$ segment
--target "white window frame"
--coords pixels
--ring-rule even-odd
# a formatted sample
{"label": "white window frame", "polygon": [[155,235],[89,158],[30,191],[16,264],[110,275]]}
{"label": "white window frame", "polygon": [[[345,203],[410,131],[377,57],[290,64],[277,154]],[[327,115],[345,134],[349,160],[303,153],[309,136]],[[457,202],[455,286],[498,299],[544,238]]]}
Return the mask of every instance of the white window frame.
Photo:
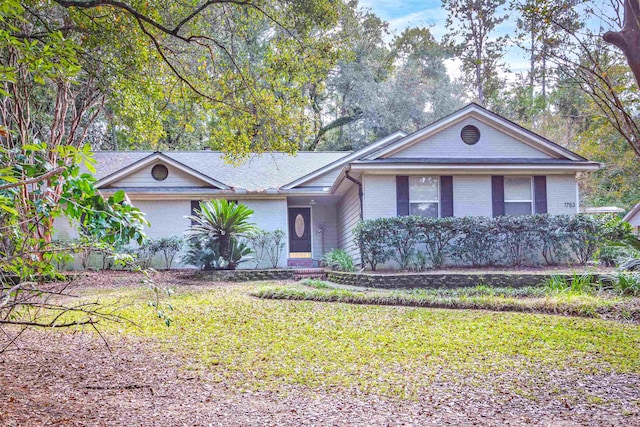
{"label": "white window frame", "polygon": [[[413,204],[430,203],[437,203],[437,218],[441,217],[441,200],[440,202],[441,197],[440,193],[441,189],[440,176],[428,175],[415,175],[413,176],[409,176],[409,212],[411,215],[411,207]],[[413,200],[411,193],[411,178],[434,178],[436,182],[437,188],[437,200]]]}
{"label": "white window frame", "polygon": [[[533,176],[505,176],[504,181],[504,192],[505,196],[504,200],[505,210],[506,215],[506,209],[507,203],[521,203],[528,202],[530,205],[530,213],[527,215],[531,215],[535,212],[534,199],[534,187]],[[529,200],[519,199],[508,200],[506,197],[507,190],[506,192],[507,180],[509,178],[529,178],[530,184],[530,191]]]}

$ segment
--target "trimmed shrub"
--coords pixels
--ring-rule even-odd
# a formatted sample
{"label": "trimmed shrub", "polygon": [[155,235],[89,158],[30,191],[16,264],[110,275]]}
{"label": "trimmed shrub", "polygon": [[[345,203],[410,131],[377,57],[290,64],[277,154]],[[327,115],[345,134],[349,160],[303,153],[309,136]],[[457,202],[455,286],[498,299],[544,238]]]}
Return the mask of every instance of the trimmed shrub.
{"label": "trimmed shrub", "polygon": [[495,262],[493,256],[497,251],[498,239],[498,229],[496,223],[491,218],[483,217],[463,217],[455,219],[459,226],[459,235],[455,242],[453,250],[454,255],[464,264],[476,267],[491,265]]}
{"label": "trimmed shrub", "polygon": [[404,217],[403,222],[417,223],[417,228],[420,232],[420,242],[425,244],[427,253],[431,260],[433,267],[437,268],[444,265],[445,259],[452,251],[452,241],[460,235],[461,226],[460,221],[453,217],[449,218],[408,217]]}
{"label": "trimmed shrub", "polygon": [[381,218],[377,219],[362,221],[354,228],[354,237],[357,245],[360,250],[363,263],[370,265],[372,271],[376,271],[377,264],[382,264],[389,260],[393,253],[393,249],[387,246],[388,238],[387,234],[389,221],[396,218]]}
{"label": "trimmed shrub", "polygon": [[562,215],[545,215],[487,217],[433,218],[406,216],[362,221],[355,229],[355,241],[361,252],[363,263],[368,264],[374,272],[379,265],[393,259],[403,271],[408,269],[412,263],[415,269],[422,270],[426,268],[428,260],[433,268],[443,266],[453,257],[463,264],[476,267],[490,265],[518,266],[544,263],[548,265],[570,262],[584,264],[594,259],[599,252],[602,256],[602,262],[610,262],[611,255],[605,246],[614,242],[627,241],[631,232],[629,225],[614,216]]}

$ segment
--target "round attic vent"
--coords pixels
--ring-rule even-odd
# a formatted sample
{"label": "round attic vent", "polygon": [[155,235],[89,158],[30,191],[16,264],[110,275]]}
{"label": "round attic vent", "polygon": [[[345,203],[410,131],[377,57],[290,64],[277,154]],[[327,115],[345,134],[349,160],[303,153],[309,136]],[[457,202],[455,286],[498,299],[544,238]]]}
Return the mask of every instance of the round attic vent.
{"label": "round attic vent", "polygon": [[162,181],[166,179],[168,176],[168,171],[167,167],[161,164],[159,164],[152,167],[151,174],[154,179],[158,181]]}
{"label": "round attic vent", "polygon": [[480,137],[480,132],[478,128],[472,125],[467,125],[462,128],[461,133],[461,137],[464,143],[471,145],[475,144],[479,141]]}

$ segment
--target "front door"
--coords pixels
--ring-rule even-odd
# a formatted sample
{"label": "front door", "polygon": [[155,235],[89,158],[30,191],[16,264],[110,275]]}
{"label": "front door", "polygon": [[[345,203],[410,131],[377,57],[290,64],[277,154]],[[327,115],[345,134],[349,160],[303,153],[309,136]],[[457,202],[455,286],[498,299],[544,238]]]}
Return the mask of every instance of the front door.
{"label": "front door", "polygon": [[288,208],[289,226],[289,249],[292,258],[297,254],[301,257],[309,257],[311,254],[311,220],[310,208],[303,207],[305,208]]}

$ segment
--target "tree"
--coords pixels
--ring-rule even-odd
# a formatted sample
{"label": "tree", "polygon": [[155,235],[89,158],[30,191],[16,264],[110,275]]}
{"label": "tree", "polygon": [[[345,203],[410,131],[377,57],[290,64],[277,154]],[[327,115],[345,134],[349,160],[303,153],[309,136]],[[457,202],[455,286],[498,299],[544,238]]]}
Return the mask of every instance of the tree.
{"label": "tree", "polygon": [[624,0],[624,24],[621,31],[608,31],[603,34],[603,40],[616,46],[623,52],[634,75],[637,84],[640,88],[640,4],[636,1]]}
{"label": "tree", "polygon": [[[92,160],[86,137],[115,124],[131,141],[148,141],[153,144],[165,137],[165,121],[183,116],[185,109],[195,106],[207,123],[213,145],[223,150],[230,159],[241,159],[250,151],[280,150],[294,151],[310,130],[306,118],[307,99],[302,89],[318,75],[324,75],[339,55],[327,37],[342,6],[337,0],[287,1],[206,1],[200,4],[171,1],[60,0],[36,1],[5,0],[0,5],[0,228],[2,243],[0,250],[0,322],[37,326],[95,325],[96,310],[51,303],[51,296],[67,294],[54,283],[46,281],[57,273],[54,266],[67,250],[79,250],[53,241],[53,220],[64,216],[77,222],[89,244],[108,250],[132,239],[142,244],[144,217],[120,191],[107,198],[94,189],[95,179],[80,171],[80,164],[92,172]],[[89,318],[64,318],[69,313],[88,313]],[[42,316],[43,310],[59,311],[52,316]]]}
{"label": "tree", "polygon": [[313,102],[313,115],[315,119],[315,138],[307,144],[306,149],[356,149],[397,130],[414,131],[455,110],[461,105],[461,89],[449,81],[443,61],[450,56],[450,52],[434,38],[428,28],[409,28],[389,42],[388,24],[370,12],[355,9],[350,13],[343,14],[341,24],[342,36],[338,37],[344,44],[344,50],[352,53],[339,61],[338,67],[329,74],[326,79],[315,84],[310,92]]}
{"label": "tree", "polygon": [[583,17],[597,17],[601,24],[600,28],[585,28],[580,32],[555,17],[559,16],[555,9],[569,7],[563,3],[557,3],[553,7],[540,10],[540,19],[548,20],[558,32],[557,37],[564,39],[565,48],[546,52],[547,60],[553,63],[561,75],[569,82],[581,90],[593,101],[599,112],[633,150],[637,158],[640,159],[640,128],[637,123],[638,91],[632,87],[635,83],[633,75],[625,64],[625,57],[605,43],[600,35],[608,28],[620,27],[621,20],[614,8],[609,9],[614,15],[607,15],[602,12],[602,5],[594,5],[590,2],[583,1],[573,5],[573,9]]}
{"label": "tree", "polygon": [[506,66],[502,61],[508,37],[506,36],[495,37],[494,32],[497,27],[509,17],[500,11],[507,0],[443,0],[443,5],[447,10],[447,17],[446,24],[449,31],[448,40],[455,45],[458,54],[462,61],[463,78],[469,86],[473,88],[476,100],[481,104],[491,106],[491,101],[497,94],[503,85],[499,74],[506,70]]}
{"label": "tree", "polygon": [[529,54],[529,90],[533,101],[535,88],[539,85],[542,101],[546,107],[549,82],[551,75],[547,59],[550,54],[564,48],[564,39],[554,22],[560,23],[563,28],[576,32],[585,25],[580,20],[579,14],[573,9],[573,2],[569,0],[517,0],[512,2],[511,7],[519,13],[517,21],[518,33],[516,40],[521,48]]}

